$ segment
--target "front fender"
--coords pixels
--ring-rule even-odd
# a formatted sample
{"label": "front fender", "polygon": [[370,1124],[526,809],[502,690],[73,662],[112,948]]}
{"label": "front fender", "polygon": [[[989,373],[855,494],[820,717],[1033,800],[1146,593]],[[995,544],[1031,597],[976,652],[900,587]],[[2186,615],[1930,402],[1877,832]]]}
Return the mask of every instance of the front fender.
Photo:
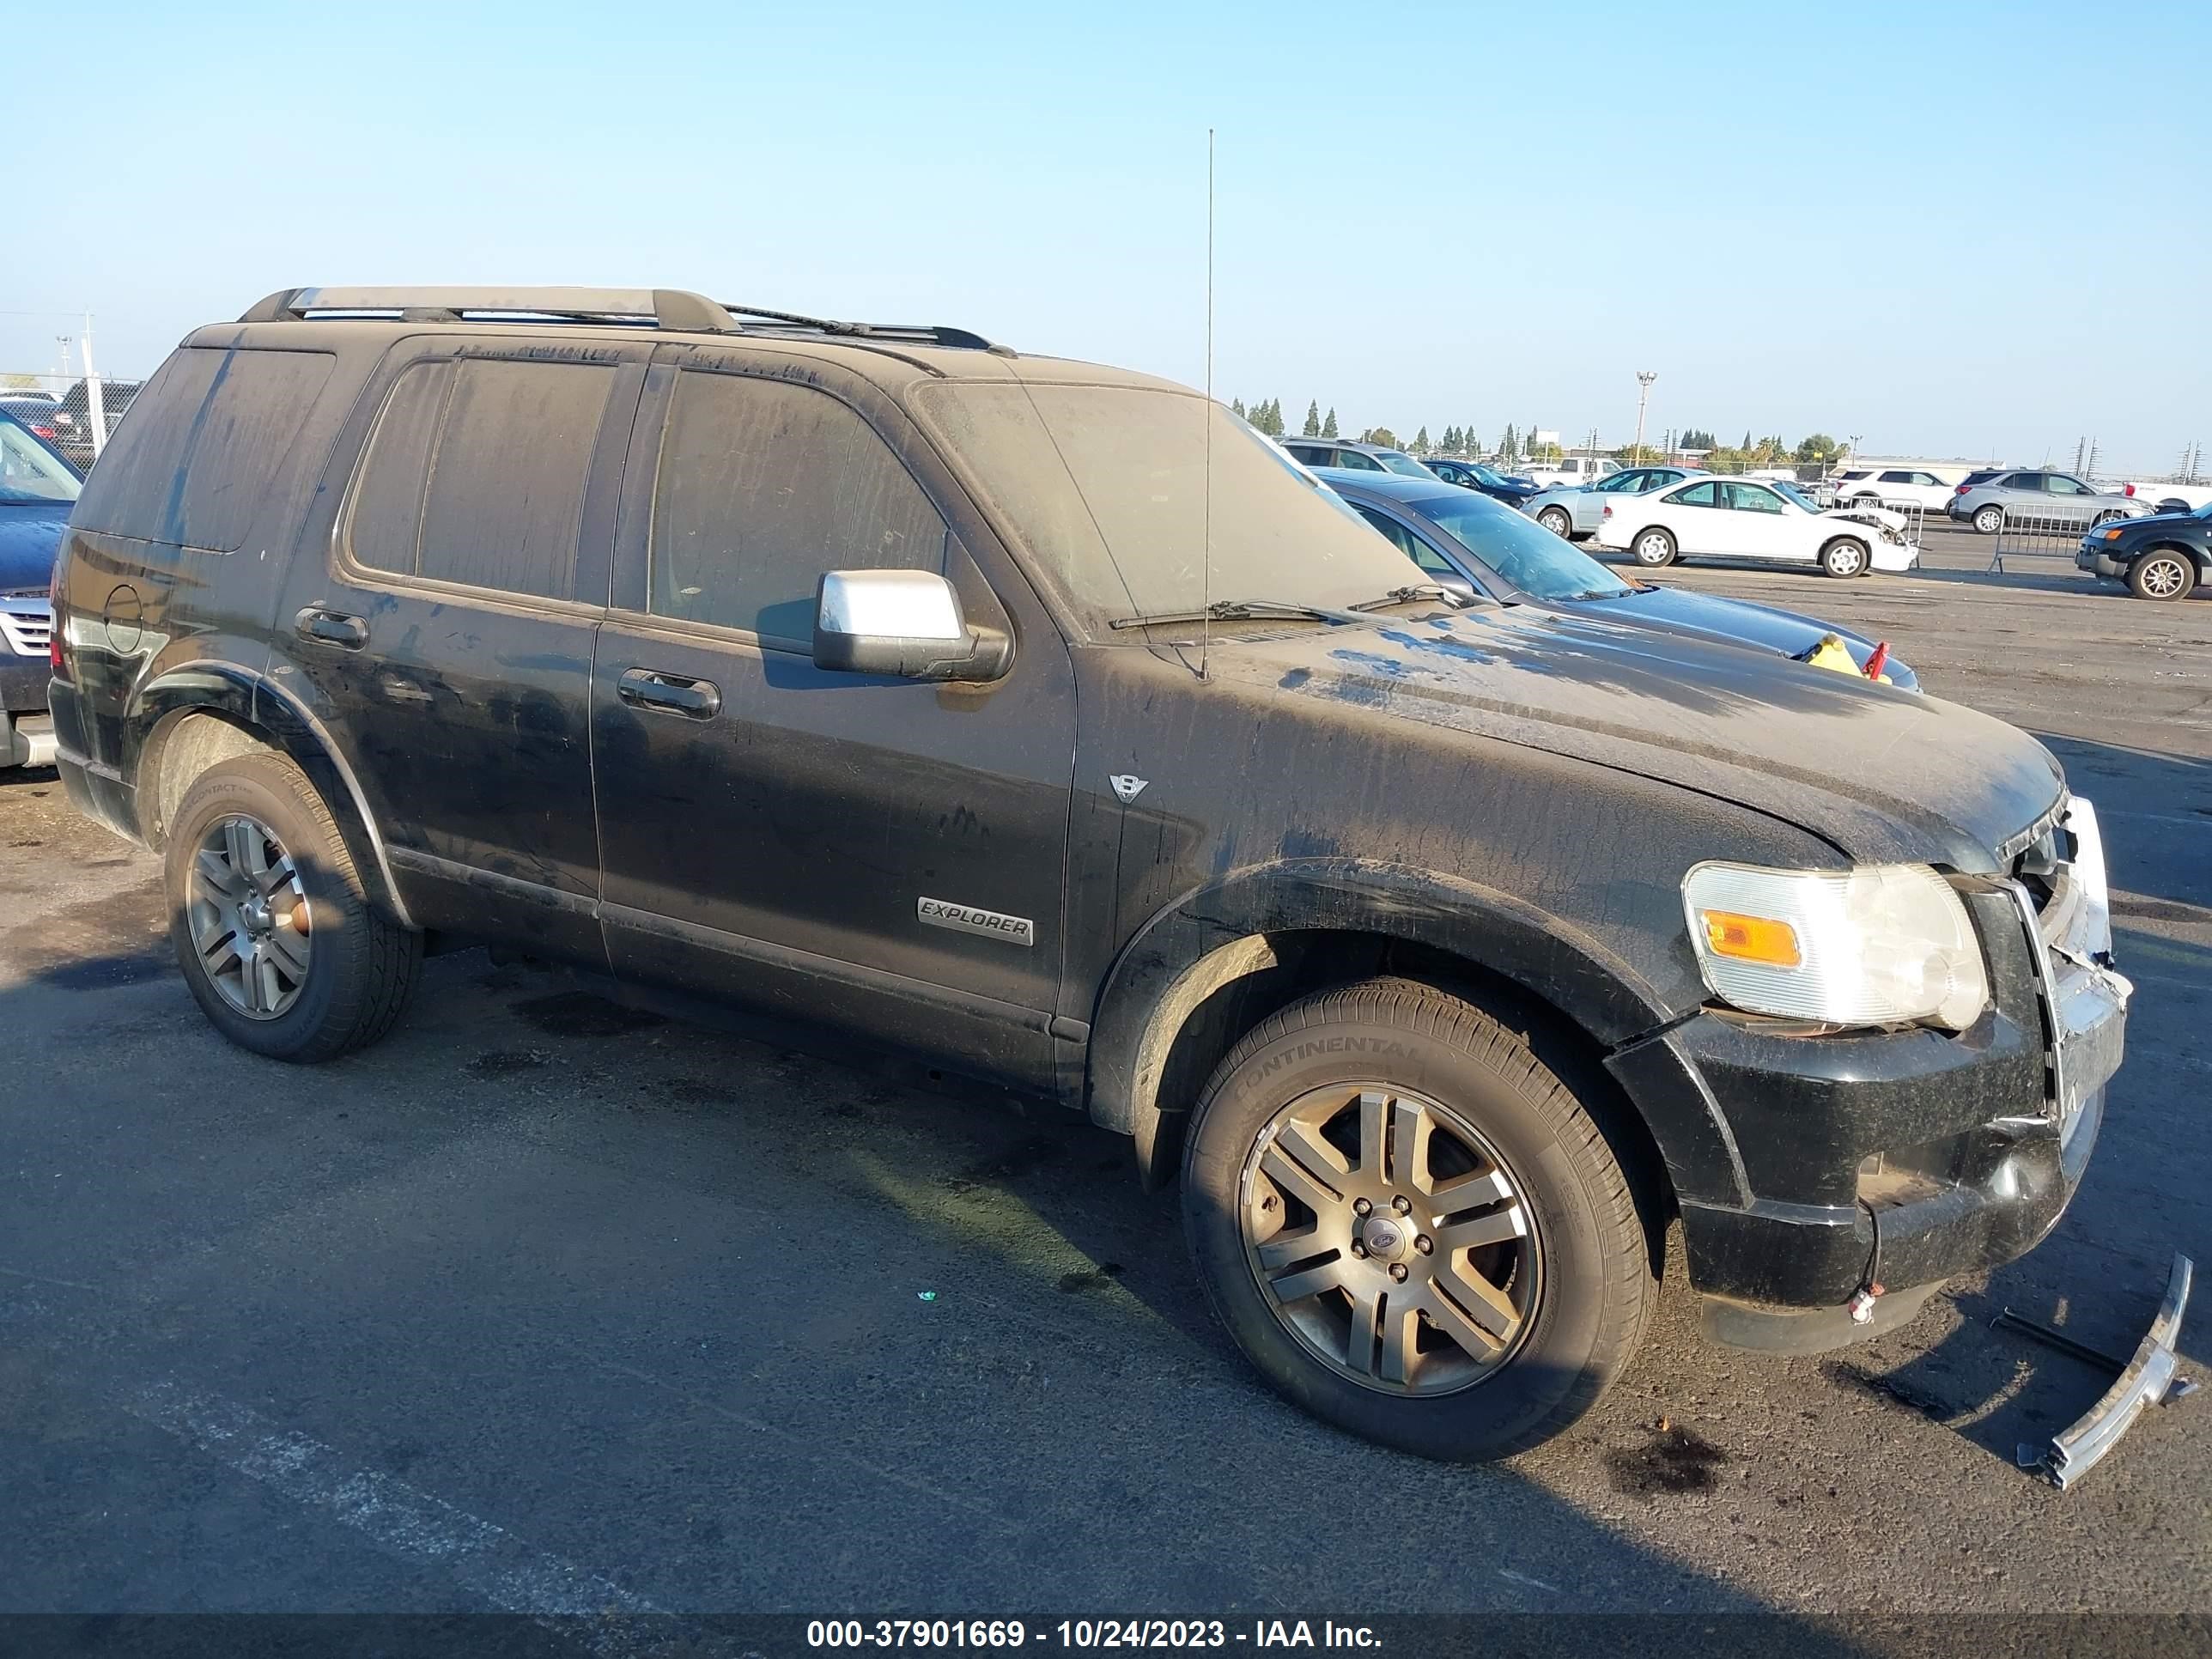
{"label": "front fender", "polygon": [[[1633,969],[1597,940],[1517,897],[1457,877],[1367,859],[1291,859],[1232,872],[1171,902],[1139,928],[1114,962],[1097,1002],[1087,1053],[1087,1109],[1096,1121],[1152,1143],[1163,1114],[1188,1110],[1193,1102],[1163,1100],[1160,1089],[1170,1046],[1192,1010],[1233,977],[1273,965],[1268,937],[1323,932],[1414,942],[1443,951],[1507,981],[1547,1003],[1583,1030],[1608,1058],[1679,1017]],[[1701,1090],[1629,1090],[1659,1146],[1679,1192],[1734,1195],[1741,1190],[1741,1170],[1729,1134]]]}

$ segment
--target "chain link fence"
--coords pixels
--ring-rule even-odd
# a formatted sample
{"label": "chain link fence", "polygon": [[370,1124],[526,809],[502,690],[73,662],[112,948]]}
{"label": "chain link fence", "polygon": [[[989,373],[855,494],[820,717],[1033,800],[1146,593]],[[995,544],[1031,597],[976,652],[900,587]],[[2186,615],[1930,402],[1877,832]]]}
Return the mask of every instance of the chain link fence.
{"label": "chain link fence", "polygon": [[58,371],[0,371],[0,408],[59,451],[81,471],[88,470],[102,452],[138,389],[139,382]]}

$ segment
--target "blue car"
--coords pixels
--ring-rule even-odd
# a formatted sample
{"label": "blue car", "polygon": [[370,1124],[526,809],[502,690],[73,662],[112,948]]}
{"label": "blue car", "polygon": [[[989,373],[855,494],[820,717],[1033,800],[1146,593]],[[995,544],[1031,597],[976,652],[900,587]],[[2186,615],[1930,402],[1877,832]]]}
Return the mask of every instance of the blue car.
{"label": "blue car", "polygon": [[[1324,468],[1316,473],[1365,520],[1443,586],[1499,600],[1566,612],[1600,614],[1605,619],[1678,635],[1760,648],[1793,658],[1806,658],[1826,635],[1835,635],[1863,669],[1876,649],[1875,642],[1830,623],[1776,608],[1683,589],[1628,580],[1518,512],[1468,489]],[[1912,670],[1892,654],[1881,670],[1893,687],[1917,692],[1920,685]]]}
{"label": "blue car", "polygon": [[47,714],[52,616],[49,591],[56,556],[82,477],[60,453],[13,416],[0,411],[0,769],[53,763],[53,727]]}

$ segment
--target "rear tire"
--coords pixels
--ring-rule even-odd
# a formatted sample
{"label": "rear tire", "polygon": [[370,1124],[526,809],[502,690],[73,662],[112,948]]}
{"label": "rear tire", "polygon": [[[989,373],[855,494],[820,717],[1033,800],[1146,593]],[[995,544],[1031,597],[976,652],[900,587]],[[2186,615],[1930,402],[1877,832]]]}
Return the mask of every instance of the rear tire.
{"label": "rear tire", "polygon": [[1820,549],[1820,564],[1826,575],[1836,578],[1850,578],[1864,574],[1870,568],[1870,556],[1867,545],[1851,538],[1838,537]]}
{"label": "rear tire", "polygon": [[1672,533],[1662,527],[1654,526],[1639,532],[1632,544],[1634,558],[1638,564],[1647,568],[1656,568],[1672,565],[1679,556],[1679,547]]}
{"label": "rear tire", "polygon": [[202,775],[185,793],[170,823],[164,866],[172,937],[185,982],[211,1023],[230,1041],[264,1056],[299,1063],[322,1062],[375,1041],[389,1031],[410,997],[422,961],[422,936],[380,916],[370,905],[343,838],[325,803],[300,768],[283,756],[260,752],[222,762]]}
{"label": "rear tire", "polygon": [[2006,522],[2005,510],[2002,507],[1992,504],[1984,506],[1976,511],[1972,516],[1972,522],[1976,531],[1985,535],[1995,535],[2003,528]]}
{"label": "rear tire", "polygon": [[1541,526],[1563,539],[1571,539],[1572,522],[1571,516],[1562,508],[1553,507],[1546,508],[1538,515],[1537,521]]}
{"label": "rear tire", "polygon": [[1285,1008],[1246,1036],[1215,1072],[1194,1115],[1184,1155],[1183,1206],[1188,1239],[1212,1305],[1245,1354],[1284,1397],[1349,1432],[1425,1456],[1452,1462],[1488,1461],[1530,1449],[1588,1413],[1637,1352],[1656,1294],[1650,1242],[1626,1176],[1595,1120],[1522,1037],[1468,1002],[1420,982],[1380,978],[1318,994]]}
{"label": "rear tire", "polygon": [[2185,599],[2197,585],[2197,573],[2193,559],[2169,549],[2158,549],[2142,556],[2130,565],[2125,582],[2130,592],[2138,599],[2162,601]]}

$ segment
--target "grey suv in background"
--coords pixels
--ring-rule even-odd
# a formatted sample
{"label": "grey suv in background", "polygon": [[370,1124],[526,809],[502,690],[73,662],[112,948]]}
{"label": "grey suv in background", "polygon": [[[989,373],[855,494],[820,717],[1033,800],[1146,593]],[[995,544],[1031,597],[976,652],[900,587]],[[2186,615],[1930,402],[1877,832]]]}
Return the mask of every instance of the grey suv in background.
{"label": "grey suv in background", "polygon": [[1571,539],[1581,539],[1596,532],[1607,501],[1616,496],[1640,495],[1681,483],[1698,474],[1697,469],[1677,466],[1646,466],[1625,469],[1591,483],[1554,486],[1534,495],[1522,508],[1553,533]]}
{"label": "grey suv in background", "polygon": [[1370,443],[1342,440],[1297,437],[1280,440],[1284,447],[1297,460],[1310,467],[1333,466],[1349,470],[1394,473],[1427,480],[1437,477],[1419,461],[1404,452]]}
{"label": "grey suv in background", "polygon": [[2043,469],[2001,472],[1978,482],[1971,479],[1958,488],[1945,510],[1950,519],[1968,523],[1979,532],[1992,535],[2008,525],[2021,527],[2082,528],[2118,519],[2143,516],[2151,510],[2149,503],[2102,491],[2073,476]]}

